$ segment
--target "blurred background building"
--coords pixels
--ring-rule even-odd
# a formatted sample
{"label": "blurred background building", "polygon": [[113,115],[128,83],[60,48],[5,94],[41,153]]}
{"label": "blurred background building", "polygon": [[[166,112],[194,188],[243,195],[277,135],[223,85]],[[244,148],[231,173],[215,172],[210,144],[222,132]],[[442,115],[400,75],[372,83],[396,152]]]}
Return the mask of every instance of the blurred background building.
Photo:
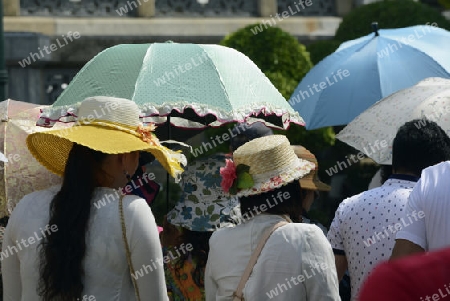
{"label": "blurred background building", "polygon": [[[147,43],[167,41],[201,43],[217,43],[226,35],[249,24],[276,21],[276,25],[298,38],[300,42],[307,44],[312,41],[332,38],[343,16],[359,3],[352,0],[172,0],[4,0],[5,59],[9,80],[7,97],[39,104],[52,104],[80,68],[101,50],[120,43]],[[19,63],[24,59],[39,52],[52,43],[61,45],[58,50],[42,56],[23,68]],[[78,32],[80,36],[76,43],[64,42],[70,32]],[[277,20],[276,14],[281,14],[288,11],[289,17],[281,21]]]}

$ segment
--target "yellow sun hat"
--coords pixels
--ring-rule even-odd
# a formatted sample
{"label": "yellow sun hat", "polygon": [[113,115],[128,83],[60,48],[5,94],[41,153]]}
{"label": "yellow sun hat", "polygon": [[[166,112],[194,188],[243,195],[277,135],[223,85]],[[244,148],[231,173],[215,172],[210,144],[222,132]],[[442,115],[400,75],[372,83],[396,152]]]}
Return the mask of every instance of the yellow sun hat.
{"label": "yellow sun hat", "polygon": [[131,100],[120,98],[101,96],[87,98],[79,104],[78,109],[73,112],[76,117],[76,122],[72,127],[35,133],[29,135],[26,142],[30,152],[40,163],[52,172],[58,175],[63,176],[68,156],[73,144],[76,143],[106,154],[121,154],[136,151],[145,151],[151,153],[161,164],[168,173],[178,181],[183,171],[182,165],[187,163],[185,156],[180,152],[175,152],[162,145],[153,132],[155,128],[153,124],[145,127],[140,121],[140,111],[137,105]]}

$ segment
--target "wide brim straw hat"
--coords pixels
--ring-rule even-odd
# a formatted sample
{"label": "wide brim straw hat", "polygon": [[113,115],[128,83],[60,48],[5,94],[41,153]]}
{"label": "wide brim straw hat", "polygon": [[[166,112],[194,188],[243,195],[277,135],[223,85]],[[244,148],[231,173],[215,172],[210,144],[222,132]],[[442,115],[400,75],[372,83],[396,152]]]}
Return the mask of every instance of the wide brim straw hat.
{"label": "wide brim straw hat", "polygon": [[319,179],[318,174],[318,163],[317,159],[314,154],[312,154],[309,150],[304,147],[299,145],[294,145],[296,146],[291,146],[298,157],[305,160],[309,161],[315,164],[315,169],[311,171],[311,172],[300,179],[300,184],[303,189],[322,191],[330,191],[332,187],[324,183]]}
{"label": "wide brim straw hat", "polygon": [[183,169],[181,165],[186,165],[186,159],[183,154],[173,151],[162,145],[153,133],[154,125],[144,126],[140,121],[140,111],[137,105],[131,100],[112,97],[99,96],[88,98],[78,104],[78,110],[73,112],[76,117],[76,123],[71,127],[60,129],[34,133],[27,136],[27,146],[33,156],[44,166],[52,172],[58,175],[63,176],[69,153],[74,143],[82,145],[94,150],[107,154],[122,154],[137,151],[145,151],[151,153],[161,164],[168,173],[176,179],[179,179]]}
{"label": "wide brim straw hat", "polygon": [[259,194],[273,190],[288,184],[303,177],[315,168],[315,164],[309,161],[298,158],[291,147],[288,139],[282,135],[272,135],[255,139],[238,148],[233,154],[233,161],[227,160],[225,168],[221,169],[222,181],[222,188],[231,193],[230,188],[236,183],[245,182],[249,183],[250,178],[251,187],[242,188],[238,188],[236,195],[239,197]]}
{"label": "wide brim straw hat", "polygon": [[210,157],[199,159],[188,165],[183,173],[181,183],[182,193],[180,199],[172,210],[167,215],[167,221],[173,224],[187,229],[193,231],[205,232],[214,231],[225,225],[236,224],[241,217],[240,212],[240,206],[237,197],[231,196],[222,191],[221,184],[220,167],[224,165],[225,155],[221,154],[217,154]]}

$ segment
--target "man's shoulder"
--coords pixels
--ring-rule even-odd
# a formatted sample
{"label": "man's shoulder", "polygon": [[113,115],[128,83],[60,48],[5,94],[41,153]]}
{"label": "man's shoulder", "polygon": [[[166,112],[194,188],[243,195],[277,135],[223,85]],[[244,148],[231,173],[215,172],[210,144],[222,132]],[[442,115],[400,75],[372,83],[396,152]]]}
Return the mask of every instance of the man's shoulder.
{"label": "man's shoulder", "polygon": [[339,206],[339,211],[343,214],[352,211],[355,213],[355,211],[366,209],[371,206],[375,207],[381,202],[382,202],[394,192],[394,191],[402,189],[401,187],[391,186],[383,186],[385,185],[365,191],[358,194],[343,200]]}
{"label": "man's shoulder", "polygon": [[378,198],[382,193],[384,190],[382,186],[380,187],[374,188],[360,193],[347,198],[343,200],[340,206],[341,208],[352,207],[358,206],[361,202],[366,202],[366,201]]}
{"label": "man's shoulder", "polygon": [[405,188],[397,185],[390,185],[390,180],[387,180],[382,186],[378,187],[368,190],[364,191],[359,194],[355,195],[344,200],[344,202],[353,203],[362,201],[370,199],[379,199],[386,196],[392,192],[403,189]]}
{"label": "man's shoulder", "polygon": [[450,175],[450,161],[445,161],[426,168],[422,171],[421,179],[424,178],[431,179],[429,178],[434,178],[438,179],[446,175]]}

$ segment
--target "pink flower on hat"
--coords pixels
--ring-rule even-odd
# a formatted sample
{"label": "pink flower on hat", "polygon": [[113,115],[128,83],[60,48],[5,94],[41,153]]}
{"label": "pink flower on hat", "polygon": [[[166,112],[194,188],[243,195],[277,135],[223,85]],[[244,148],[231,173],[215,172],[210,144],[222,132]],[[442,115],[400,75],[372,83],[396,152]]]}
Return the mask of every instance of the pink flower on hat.
{"label": "pink flower on hat", "polygon": [[236,172],[236,167],[233,161],[229,159],[226,159],[226,163],[225,167],[220,168],[220,173],[222,177],[221,186],[224,191],[224,192],[228,193],[234,182],[237,177]]}

